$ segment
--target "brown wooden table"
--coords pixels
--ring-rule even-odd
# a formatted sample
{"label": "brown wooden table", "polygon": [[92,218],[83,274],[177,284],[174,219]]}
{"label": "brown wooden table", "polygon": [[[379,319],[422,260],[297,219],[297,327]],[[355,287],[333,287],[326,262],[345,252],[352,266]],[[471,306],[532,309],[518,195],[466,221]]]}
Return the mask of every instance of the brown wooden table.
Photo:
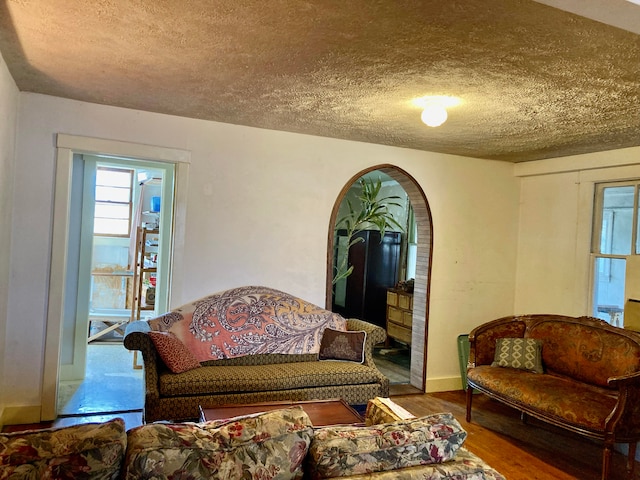
{"label": "brown wooden table", "polygon": [[238,405],[223,405],[211,407],[206,407],[200,406],[200,422],[231,418],[244,415],[248,415],[277,409],[281,409],[293,406],[301,406],[309,417],[313,425],[317,427],[333,425],[341,425],[362,424],[364,420],[361,415],[342,399],[332,399],[328,400],[294,401],[269,402]]}

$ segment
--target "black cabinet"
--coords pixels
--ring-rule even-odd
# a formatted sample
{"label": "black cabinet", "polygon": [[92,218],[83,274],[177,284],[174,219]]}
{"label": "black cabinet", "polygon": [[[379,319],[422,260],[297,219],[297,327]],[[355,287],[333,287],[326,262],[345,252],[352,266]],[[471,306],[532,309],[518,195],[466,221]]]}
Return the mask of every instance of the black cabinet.
{"label": "black cabinet", "polygon": [[[364,240],[353,245],[348,253],[349,265],[353,265],[354,269],[351,275],[335,284],[333,303],[333,310],[348,318],[359,318],[386,328],[386,295],[387,289],[394,287],[398,280],[399,263],[402,237],[400,232],[385,232],[383,239],[378,230],[368,230],[357,233]],[[334,258],[338,261],[345,254],[346,244],[346,236],[344,232],[338,231],[337,248]]]}

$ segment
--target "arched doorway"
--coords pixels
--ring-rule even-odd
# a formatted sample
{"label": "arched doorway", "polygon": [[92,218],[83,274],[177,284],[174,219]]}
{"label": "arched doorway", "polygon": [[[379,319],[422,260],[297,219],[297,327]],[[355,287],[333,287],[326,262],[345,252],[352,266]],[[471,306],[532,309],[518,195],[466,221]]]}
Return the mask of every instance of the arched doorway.
{"label": "arched doorway", "polygon": [[413,309],[410,384],[424,392],[426,383],[426,376],[429,297],[433,239],[432,217],[426,197],[422,189],[412,176],[396,166],[386,164],[371,167],[356,174],[346,183],[337,198],[333,208],[329,224],[327,258],[326,308],[331,309],[332,303],[332,284],[335,246],[334,229],[340,205],[351,187],[361,176],[374,171],[379,171],[389,176],[404,188],[413,207],[418,233]]}

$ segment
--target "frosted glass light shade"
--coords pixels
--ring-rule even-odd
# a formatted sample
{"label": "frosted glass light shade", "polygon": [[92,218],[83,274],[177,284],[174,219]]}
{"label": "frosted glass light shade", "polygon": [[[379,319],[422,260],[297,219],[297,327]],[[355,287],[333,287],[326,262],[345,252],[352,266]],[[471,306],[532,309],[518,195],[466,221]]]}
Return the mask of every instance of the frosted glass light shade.
{"label": "frosted glass light shade", "polygon": [[448,115],[446,110],[443,106],[434,104],[432,105],[427,105],[421,115],[421,120],[428,126],[432,127],[436,127],[442,125],[447,119]]}

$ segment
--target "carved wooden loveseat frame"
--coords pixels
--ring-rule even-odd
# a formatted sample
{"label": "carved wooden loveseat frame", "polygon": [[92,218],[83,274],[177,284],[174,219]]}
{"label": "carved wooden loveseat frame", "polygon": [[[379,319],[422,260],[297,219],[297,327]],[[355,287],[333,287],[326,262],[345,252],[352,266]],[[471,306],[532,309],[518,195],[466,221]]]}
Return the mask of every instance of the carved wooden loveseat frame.
{"label": "carved wooden loveseat frame", "polygon": [[[578,434],[604,442],[602,480],[609,479],[612,450],[615,443],[629,443],[627,467],[630,479],[634,475],[636,445],[640,438],[640,334],[635,332],[612,326],[598,318],[540,314],[504,317],[476,327],[469,335],[470,348],[467,375],[467,421],[471,421],[473,390],[477,390],[522,412],[524,421],[527,415]],[[535,373],[521,369],[492,366],[496,349],[496,340],[500,338],[533,338],[542,341],[541,357],[545,373]]]}

